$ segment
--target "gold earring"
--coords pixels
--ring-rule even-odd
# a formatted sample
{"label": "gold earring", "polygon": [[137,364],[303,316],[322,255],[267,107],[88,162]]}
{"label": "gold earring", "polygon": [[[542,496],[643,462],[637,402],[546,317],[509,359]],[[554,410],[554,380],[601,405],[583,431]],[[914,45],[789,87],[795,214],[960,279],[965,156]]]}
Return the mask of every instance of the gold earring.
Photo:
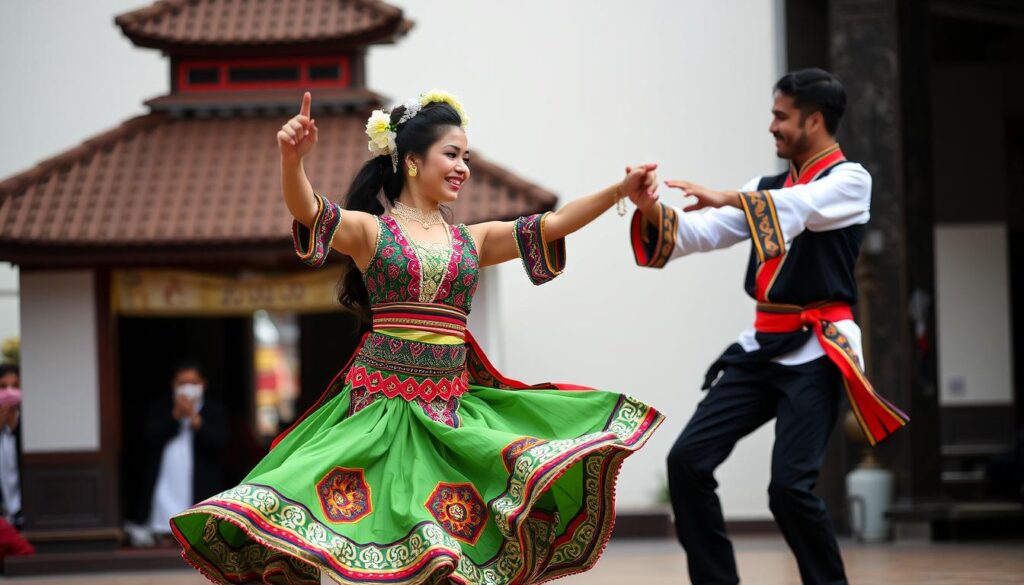
{"label": "gold earring", "polygon": [[408,170],[408,175],[411,177],[416,177],[418,174],[418,170],[415,164],[410,164]]}

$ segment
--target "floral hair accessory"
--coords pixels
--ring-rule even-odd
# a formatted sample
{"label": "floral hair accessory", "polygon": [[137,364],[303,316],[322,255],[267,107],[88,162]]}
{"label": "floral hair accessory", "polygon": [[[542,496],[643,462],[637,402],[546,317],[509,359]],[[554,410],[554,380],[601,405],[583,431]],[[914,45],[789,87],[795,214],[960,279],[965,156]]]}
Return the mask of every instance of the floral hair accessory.
{"label": "floral hair accessory", "polygon": [[416,99],[410,99],[403,103],[404,111],[397,123],[391,124],[391,112],[382,110],[374,110],[366,123],[366,133],[369,138],[368,149],[375,156],[390,155],[394,172],[397,172],[398,162],[396,139],[398,128],[413,118],[427,105],[431,103],[446,103],[456,111],[460,118],[462,127],[467,126],[469,119],[457,97],[445,91],[437,89],[432,89]]}

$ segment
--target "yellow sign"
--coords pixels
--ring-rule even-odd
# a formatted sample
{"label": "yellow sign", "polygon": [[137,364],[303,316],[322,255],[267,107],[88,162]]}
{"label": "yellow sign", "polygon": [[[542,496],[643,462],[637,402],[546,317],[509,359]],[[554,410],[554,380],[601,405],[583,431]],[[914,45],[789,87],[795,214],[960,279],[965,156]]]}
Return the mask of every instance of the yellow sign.
{"label": "yellow sign", "polygon": [[193,272],[165,270],[120,270],[113,273],[112,292],[113,311],[125,315],[232,315],[249,314],[257,310],[297,312],[321,312],[342,310],[337,299],[337,286],[343,269],[330,269],[298,274],[225,277]]}

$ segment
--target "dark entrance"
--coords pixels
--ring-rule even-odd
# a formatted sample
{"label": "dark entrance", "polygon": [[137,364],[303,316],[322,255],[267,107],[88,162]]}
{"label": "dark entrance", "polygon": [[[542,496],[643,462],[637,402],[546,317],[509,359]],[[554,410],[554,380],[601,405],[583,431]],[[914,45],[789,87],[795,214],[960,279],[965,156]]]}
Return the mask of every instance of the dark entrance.
{"label": "dark entrance", "polygon": [[[121,486],[123,519],[142,524],[148,519],[150,493],[145,471],[154,456],[140,440],[152,403],[166,401],[172,392],[171,382],[175,368],[184,361],[199,363],[207,380],[206,397],[222,405],[227,415],[228,437],[223,488],[237,484],[267,451],[271,437],[260,435],[256,427],[256,344],[252,316],[124,317],[118,318],[120,396],[121,400]],[[299,392],[293,409],[296,417],[313,404],[355,349],[359,337],[358,320],[350,312],[329,312],[298,315],[299,335]],[[281,430],[291,424],[292,420],[280,420]]]}

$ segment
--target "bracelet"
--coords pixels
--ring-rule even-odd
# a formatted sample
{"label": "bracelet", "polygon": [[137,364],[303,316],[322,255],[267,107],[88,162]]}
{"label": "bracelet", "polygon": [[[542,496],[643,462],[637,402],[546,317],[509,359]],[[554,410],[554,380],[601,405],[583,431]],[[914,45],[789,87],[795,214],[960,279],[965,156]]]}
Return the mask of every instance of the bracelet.
{"label": "bracelet", "polygon": [[625,202],[625,196],[622,195],[620,187],[621,183],[615,186],[615,202],[616,210],[619,216],[622,217],[626,215],[627,210]]}

